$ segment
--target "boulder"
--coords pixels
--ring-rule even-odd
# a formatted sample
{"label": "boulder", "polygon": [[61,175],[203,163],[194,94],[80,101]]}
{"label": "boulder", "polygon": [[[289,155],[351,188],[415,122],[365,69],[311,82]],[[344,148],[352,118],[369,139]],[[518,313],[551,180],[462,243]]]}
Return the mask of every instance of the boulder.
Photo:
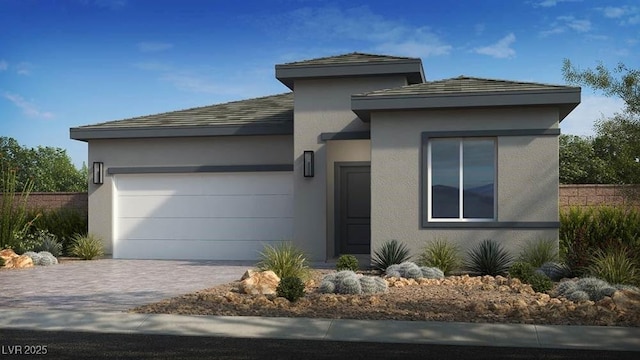
{"label": "boulder", "polygon": [[251,277],[253,275],[257,273],[257,271],[252,269],[247,269],[241,278],[241,281]]}
{"label": "boulder", "polygon": [[18,258],[19,256],[13,250],[9,249],[4,249],[0,251],[0,257],[2,257],[3,258],[5,262],[4,267],[7,268],[14,268],[14,259]]}
{"label": "boulder", "polygon": [[623,312],[640,312],[640,293],[634,291],[628,290],[620,290],[615,292],[611,298],[617,310]]}
{"label": "boulder", "polygon": [[13,259],[12,264],[13,264],[13,268],[19,269],[20,268],[26,268],[33,267],[34,265],[32,260],[29,256],[25,255],[21,255]]}
{"label": "boulder", "polygon": [[256,272],[240,282],[239,291],[242,293],[255,295],[260,294],[276,294],[276,289],[281,279],[272,271],[263,271],[261,272]]}

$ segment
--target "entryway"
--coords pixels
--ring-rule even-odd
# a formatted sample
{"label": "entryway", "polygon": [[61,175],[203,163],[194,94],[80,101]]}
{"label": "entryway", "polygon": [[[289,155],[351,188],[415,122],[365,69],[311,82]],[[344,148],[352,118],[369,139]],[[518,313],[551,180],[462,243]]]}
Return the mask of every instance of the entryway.
{"label": "entryway", "polygon": [[370,254],[371,230],[370,216],[371,212],[371,187],[370,162],[342,162],[335,164],[336,179],[335,183],[336,229],[336,255],[345,254]]}

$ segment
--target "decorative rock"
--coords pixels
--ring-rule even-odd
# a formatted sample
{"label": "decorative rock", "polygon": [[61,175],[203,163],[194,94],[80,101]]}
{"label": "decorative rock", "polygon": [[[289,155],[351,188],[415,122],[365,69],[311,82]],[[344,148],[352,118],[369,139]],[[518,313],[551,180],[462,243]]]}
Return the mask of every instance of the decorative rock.
{"label": "decorative rock", "polygon": [[615,292],[611,298],[617,310],[623,312],[627,313],[634,312],[640,312],[640,293],[628,290],[620,290]]}
{"label": "decorative rock", "polygon": [[251,277],[252,276],[258,272],[252,269],[248,269],[248,271],[247,269],[241,278],[241,281]]}
{"label": "decorative rock", "polygon": [[21,255],[16,258],[12,259],[12,267],[17,269],[22,268],[26,268],[35,266],[34,265],[32,260],[29,256],[25,255]]}
{"label": "decorative rock", "polygon": [[13,258],[19,256],[11,249],[4,249],[0,251],[0,257],[6,258],[4,259]]}
{"label": "decorative rock", "polygon": [[269,271],[257,272],[240,282],[239,290],[242,293],[255,295],[260,294],[276,294],[276,289],[281,279],[272,271],[268,270]]}

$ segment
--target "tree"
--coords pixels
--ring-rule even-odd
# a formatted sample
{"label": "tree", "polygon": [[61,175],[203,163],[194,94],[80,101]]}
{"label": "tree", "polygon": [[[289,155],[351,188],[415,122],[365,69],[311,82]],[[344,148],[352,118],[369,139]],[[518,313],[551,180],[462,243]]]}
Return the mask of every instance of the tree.
{"label": "tree", "polygon": [[16,170],[16,189],[22,189],[32,180],[34,184],[32,191],[48,192],[65,191],[73,192],[80,191],[87,191],[88,183],[88,171],[85,164],[80,170],[75,167],[64,149],[52,147],[44,147],[30,148],[22,146],[14,139],[9,137],[0,137],[0,162],[4,169]]}
{"label": "tree", "polygon": [[612,170],[603,159],[596,156],[591,138],[562,134],[559,139],[560,147],[560,172],[559,179],[561,184],[605,184],[613,182],[615,178]]}
{"label": "tree", "polygon": [[[601,120],[595,125],[596,135],[592,143],[592,148],[595,156],[603,161],[610,169],[612,183],[625,184],[640,184],[640,70],[630,69],[621,63],[612,71],[608,70],[601,62],[595,68],[582,71],[573,66],[569,60],[565,58],[562,70],[565,80],[574,84],[585,85],[604,92],[608,96],[619,96],[625,103],[625,108],[623,112],[617,113],[611,118]],[[589,171],[583,167],[582,171]]]}

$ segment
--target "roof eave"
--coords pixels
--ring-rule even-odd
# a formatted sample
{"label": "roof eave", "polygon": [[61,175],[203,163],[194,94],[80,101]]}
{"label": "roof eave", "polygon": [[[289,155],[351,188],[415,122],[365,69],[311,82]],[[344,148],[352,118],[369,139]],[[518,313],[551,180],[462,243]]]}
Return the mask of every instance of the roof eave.
{"label": "roof eave", "polygon": [[381,76],[388,75],[401,75],[406,76],[408,84],[416,84],[425,82],[425,77],[421,59],[407,59],[403,60],[363,63],[299,65],[283,64],[276,65],[275,70],[277,79],[290,89],[294,90],[294,80],[300,79],[347,77]]}
{"label": "roof eave", "polygon": [[491,107],[536,106],[557,106],[559,110],[560,122],[580,103],[580,88],[566,88],[560,90],[497,92],[483,93],[448,94],[386,95],[369,96],[365,95],[351,95],[352,111],[365,122],[369,122],[371,112],[378,111],[421,110]]}
{"label": "roof eave", "polygon": [[293,123],[289,124],[252,124],[221,126],[198,126],[182,127],[174,126],[152,127],[118,127],[104,128],[76,127],[70,129],[70,138],[76,140],[85,141],[103,139],[125,139],[150,138],[202,137],[215,136],[242,136],[265,135],[289,135],[293,134]]}

